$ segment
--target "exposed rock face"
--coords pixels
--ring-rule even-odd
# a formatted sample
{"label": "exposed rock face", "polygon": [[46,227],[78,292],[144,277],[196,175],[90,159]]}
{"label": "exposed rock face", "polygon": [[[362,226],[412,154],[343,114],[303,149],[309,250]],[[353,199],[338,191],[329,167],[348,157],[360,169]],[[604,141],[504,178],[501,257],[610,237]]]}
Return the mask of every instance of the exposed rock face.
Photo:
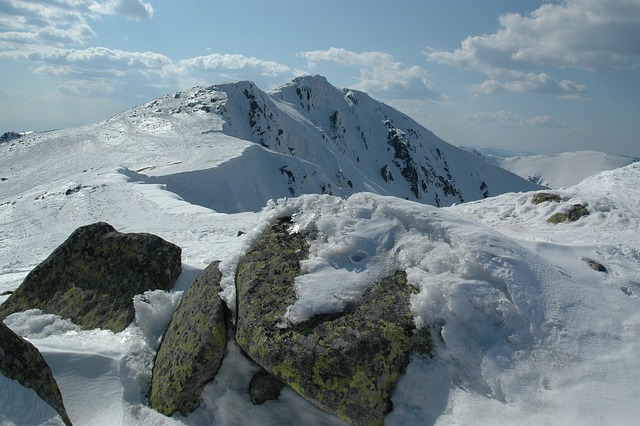
{"label": "exposed rock face", "polygon": [[249,388],[249,393],[253,404],[259,405],[269,400],[277,400],[282,389],[284,388],[285,384],[267,371],[263,369],[255,374],[250,383]]}
{"label": "exposed rock face", "polygon": [[598,272],[608,273],[608,271],[606,267],[599,262],[591,259],[584,259],[584,261],[588,264],[590,268]]}
{"label": "exposed rock face", "polygon": [[305,236],[299,233],[290,234],[288,221],[284,219],[273,225],[258,239],[239,264],[236,283],[237,293],[237,318],[236,341],[253,359],[312,403],[352,424],[361,425],[383,425],[385,415],[391,411],[391,394],[415,351],[428,355],[433,347],[428,331],[417,331],[409,305],[410,295],[416,291],[407,282],[405,273],[400,271],[373,284],[357,303],[340,313],[315,316],[304,322],[283,327],[282,320],[288,306],[295,302],[294,280],[300,272],[300,261],[308,256],[309,245]]}
{"label": "exposed rock face", "polygon": [[0,321],[0,374],[17,381],[26,388],[32,389],[60,415],[67,426],[72,424],[66,412],[61,393],[49,367],[37,348],[10,330],[4,323]]}
{"label": "exposed rock face", "polygon": [[543,192],[544,193],[536,193],[532,198],[532,203],[536,205],[545,202],[561,202],[562,200],[560,196],[556,194]]}
{"label": "exposed rock face", "polygon": [[227,338],[223,301],[219,298],[221,274],[218,268],[219,262],[214,262],[203,271],[185,293],[169,324],[157,354],[153,369],[151,390],[149,398],[151,406],[168,417],[177,411],[186,416],[198,407],[201,393],[204,386],[216,376],[224,355]]}
{"label": "exposed rock face", "polygon": [[589,212],[585,205],[579,204],[574,204],[565,212],[560,212],[556,213],[547,219],[547,222],[554,224],[565,222],[571,222],[576,221],[582,217],[589,215]]}
{"label": "exposed rock face", "polygon": [[21,285],[0,307],[0,319],[12,313],[34,308],[66,318],[86,329],[99,328],[109,329],[115,332],[122,331],[133,319],[135,314],[132,302],[133,295],[152,289],[170,290],[181,271],[181,248],[151,234],[125,234],[117,232],[108,223],[97,223],[79,228],[46,259],[29,273]]}

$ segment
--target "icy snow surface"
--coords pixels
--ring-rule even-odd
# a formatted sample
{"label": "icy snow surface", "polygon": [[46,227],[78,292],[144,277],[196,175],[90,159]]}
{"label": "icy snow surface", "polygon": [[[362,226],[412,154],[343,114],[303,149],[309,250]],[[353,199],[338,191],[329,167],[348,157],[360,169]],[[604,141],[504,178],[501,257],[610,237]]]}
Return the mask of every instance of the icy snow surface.
{"label": "icy snow surface", "polygon": [[[239,257],[274,218],[290,214],[294,220],[293,231],[314,231],[318,237],[296,283],[298,299],[289,309],[282,322],[296,322],[317,313],[339,311],[377,277],[402,267],[419,292],[411,301],[418,326],[431,328],[438,350],[435,358],[413,358],[393,397],[394,409],[387,419],[387,425],[637,424],[640,413],[637,394],[640,368],[640,163],[601,173],[572,187],[556,191],[565,201],[532,205],[532,193],[514,193],[442,209],[387,196],[359,193],[344,199],[319,194],[271,201],[259,212],[247,211],[255,206],[229,206],[230,214],[210,209],[198,190],[184,195],[186,172],[215,171],[255,145],[217,132],[223,123],[212,123],[206,128],[189,127],[186,122],[159,115],[157,122],[114,119],[100,125],[57,133],[47,138],[38,133],[0,146],[0,224],[0,293],[17,288],[28,272],[81,225],[104,220],[123,232],[151,232],[183,247],[183,272],[172,292],[148,292],[135,298],[136,321],[121,333],[81,329],[66,320],[34,310],[10,315],[4,322],[38,347],[51,367],[61,389],[70,419],[77,425],[337,425],[342,423],[285,388],[279,400],[253,407],[248,397],[248,382],[259,367],[244,358],[232,341],[218,377],[204,389],[202,406],[188,417],[165,417],[146,406],[146,395],[153,359],[161,334],[181,294],[211,261],[221,260],[225,300],[234,306],[233,273]],[[0,376],[0,423],[5,424],[61,424],[61,420],[33,393]],[[545,218],[578,202],[587,205],[591,214],[574,223],[550,225]],[[607,273],[592,270],[585,260],[595,260],[607,268]],[[263,168],[250,155],[242,166]],[[175,178],[160,182],[151,178],[160,176]],[[179,183],[180,196],[170,190]]]}

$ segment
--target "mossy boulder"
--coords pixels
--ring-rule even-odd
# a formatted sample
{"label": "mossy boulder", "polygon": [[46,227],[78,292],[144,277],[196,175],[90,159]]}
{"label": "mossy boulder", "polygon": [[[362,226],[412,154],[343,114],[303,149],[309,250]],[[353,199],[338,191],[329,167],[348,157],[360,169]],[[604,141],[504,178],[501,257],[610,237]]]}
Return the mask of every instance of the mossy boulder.
{"label": "mossy boulder", "polygon": [[181,271],[181,248],[156,236],[144,233],[126,234],[117,232],[111,225],[101,222],[79,228],[46,259],[31,271],[20,286],[0,307],[0,318],[4,318],[9,314],[34,308],[69,319],[86,329],[101,328],[118,332],[127,327],[134,317],[135,313],[132,301],[134,295],[155,289],[170,290]]}
{"label": "mossy boulder", "polygon": [[72,425],[65,409],[61,393],[50,368],[36,347],[24,339],[17,335],[0,320],[0,374],[10,379],[15,380],[25,387],[32,389],[59,414],[66,425]]}
{"label": "mossy boulder", "polygon": [[432,341],[428,331],[416,329],[410,306],[410,296],[417,291],[407,283],[406,274],[401,270],[372,284],[359,300],[340,313],[319,315],[301,323],[283,326],[282,319],[289,305],[293,304],[296,298],[294,286],[295,279],[300,273],[300,261],[308,257],[309,246],[308,237],[300,233],[290,233],[290,221],[285,218],[272,225],[254,244],[239,263],[236,277],[237,303],[236,341],[252,359],[315,405],[354,425],[382,425],[386,414],[392,410],[391,395],[414,353],[431,354]]}
{"label": "mossy boulder", "polygon": [[547,219],[548,223],[556,224],[566,222],[572,222],[576,221],[582,217],[589,215],[589,210],[588,212],[587,206],[580,204],[573,204],[569,209],[564,212],[560,212],[556,213]]}
{"label": "mossy boulder", "polygon": [[215,377],[220,367],[225,351],[227,339],[225,320],[225,307],[219,296],[221,275],[218,266],[220,262],[213,262],[196,279],[185,293],[168,326],[158,351],[153,367],[151,389],[149,397],[150,405],[161,413],[170,416],[177,411],[186,416],[196,409],[200,402],[200,394],[205,385]]}
{"label": "mossy boulder", "polygon": [[281,391],[285,385],[284,383],[264,369],[262,369],[254,375],[249,385],[249,392],[251,400],[254,405],[259,405],[269,400],[278,400]]}
{"label": "mossy boulder", "polygon": [[542,193],[537,193],[533,195],[531,202],[536,205],[540,204],[544,202],[560,202],[563,200],[562,199],[559,195],[551,193],[544,192]]}

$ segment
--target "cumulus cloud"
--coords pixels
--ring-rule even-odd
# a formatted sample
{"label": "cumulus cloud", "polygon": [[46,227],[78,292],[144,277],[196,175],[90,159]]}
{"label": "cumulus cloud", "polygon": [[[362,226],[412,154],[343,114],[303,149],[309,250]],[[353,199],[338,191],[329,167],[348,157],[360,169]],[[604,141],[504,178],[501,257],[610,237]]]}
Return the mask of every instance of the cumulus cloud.
{"label": "cumulus cloud", "polygon": [[326,50],[308,51],[299,53],[300,56],[307,60],[309,68],[314,68],[320,63],[327,62],[360,69],[359,82],[353,87],[364,91],[379,92],[388,92],[400,97],[419,97],[443,100],[444,96],[437,90],[429,79],[426,70],[418,66],[408,67],[397,61],[390,55],[384,52],[355,52],[340,48],[332,47]]}
{"label": "cumulus cloud", "polygon": [[482,112],[473,114],[469,114],[464,117],[466,122],[476,124],[489,124],[503,126],[521,126],[523,121],[519,115],[512,112],[501,110],[503,111],[491,112]]}
{"label": "cumulus cloud", "polygon": [[140,0],[109,0],[104,2],[90,2],[89,9],[96,13],[110,15],[119,15],[137,21],[141,19],[151,18],[155,12],[153,6],[149,3],[144,2]]}
{"label": "cumulus cloud", "polygon": [[569,80],[556,80],[544,72],[539,74],[531,73],[527,73],[515,78],[510,81],[503,82],[496,80],[488,80],[480,84],[471,86],[471,91],[477,93],[494,93],[498,92],[511,93],[547,93],[563,95],[574,95],[586,92],[586,86]]}
{"label": "cumulus cloud", "polygon": [[529,72],[543,69],[562,68],[574,68],[592,71],[605,70],[625,70],[637,68],[640,64],[640,6],[639,0],[564,0],[557,2],[546,2],[528,15],[512,13],[502,15],[499,19],[500,29],[492,34],[470,36],[462,41],[460,48],[450,51],[431,49],[423,52],[429,60],[443,64],[483,72],[493,79],[473,88],[477,91],[537,92],[558,93],[578,93],[584,91],[584,86],[570,81],[548,82],[534,82]]}
{"label": "cumulus cloud", "polygon": [[541,67],[573,67],[591,70],[627,69],[639,66],[640,46],[637,42],[640,38],[640,3],[636,0],[566,0],[560,3],[545,3],[528,16],[513,13],[504,15],[499,18],[501,28],[494,34],[468,37],[461,42],[461,47],[452,52],[432,50],[424,52],[429,59],[443,63],[499,75],[506,71],[531,69]]}
{"label": "cumulus cloud", "polygon": [[253,57],[248,57],[237,54],[220,54],[215,53],[196,57],[180,61],[179,65],[188,69],[205,71],[214,70],[240,70],[249,69],[253,71],[257,71],[262,75],[270,77],[275,77],[283,75],[292,74],[293,70],[287,66],[273,61],[264,60]]}
{"label": "cumulus cloud", "polygon": [[0,52],[0,57],[29,61],[33,73],[49,75],[60,79],[59,92],[70,95],[84,95],[94,93],[102,86],[106,92],[113,92],[119,88],[123,90],[132,85],[142,85],[150,87],[182,87],[200,84],[209,84],[215,74],[226,80],[234,80],[254,77],[259,74],[268,80],[283,76],[292,77],[299,72],[277,62],[234,54],[214,54],[176,61],[162,54],[147,51],[143,52],[118,50],[104,47],[91,47],[83,49],[33,47],[28,49]]}
{"label": "cumulus cloud", "polygon": [[58,92],[71,95],[85,95],[98,92],[101,87],[106,91],[125,90],[133,85],[158,88],[172,88],[207,83],[213,78],[235,79],[252,78],[258,75],[267,79],[285,75],[292,76],[299,72],[277,62],[239,55],[214,53],[184,60],[176,60],[155,52],[126,51],[97,46],[87,47],[96,34],[91,26],[93,22],[107,15],[119,16],[132,21],[152,18],[154,9],[148,0],[7,0],[0,2],[0,58],[28,61],[31,71],[36,74],[53,76],[59,80]]}
{"label": "cumulus cloud", "polygon": [[542,115],[526,119],[515,113],[502,110],[494,112],[481,112],[473,114],[467,114],[464,118],[467,123],[476,124],[484,124],[508,127],[520,127],[543,128],[567,128],[568,126],[562,122],[548,115]]}
{"label": "cumulus cloud", "polygon": [[0,40],[0,48],[7,49],[17,49],[24,48],[24,44],[65,46],[70,44],[75,45],[81,45],[96,35],[90,24],[90,20],[96,20],[105,15],[117,15],[135,21],[153,17],[154,10],[150,3],[139,0],[63,0],[51,1],[29,0],[8,0],[0,3],[0,30],[3,34]]}
{"label": "cumulus cloud", "polygon": [[530,127],[547,128],[566,128],[568,127],[565,123],[561,122],[550,116],[546,115],[542,115],[540,116],[534,117],[528,120],[526,120],[526,124]]}

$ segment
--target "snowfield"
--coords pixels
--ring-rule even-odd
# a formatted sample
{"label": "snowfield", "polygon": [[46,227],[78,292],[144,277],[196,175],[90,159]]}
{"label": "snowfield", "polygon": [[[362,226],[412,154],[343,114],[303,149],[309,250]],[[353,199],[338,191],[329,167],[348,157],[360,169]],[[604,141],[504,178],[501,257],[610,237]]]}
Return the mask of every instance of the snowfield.
{"label": "snowfield", "polygon": [[584,179],[604,171],[612,170],[623,167],[640,160],[639,158],[609,153],[589,151],[579,151],[545,155],[509,156],[505,157],[479,151],[475,149],[468,149],[483,158],[526,179],[550,188],[557,188],[573,186],[579,183]]}
{"label": "snowfield", "polygon": [[[438,353],[434,358],[414,357],[393,396],[394,409],[387,419],[387,425],[471,424],[478,425],[602,424],[635,425],[640,417],[637,393],[640,371],[640,162],[599,174],[571,187],[553,191],[564,199],[559,203],[532,204],[533,192],[511,193],[441,209],[386,195],[361,192],[346,198],[314,194],[268,201],[260,210],[252,202],[253,197],[220,200],[217,212],[197,187],[247,150],[259,148],[252,143],[215,132],[224,124],[212,122],[210,135],[186,126],[180,134],[170,129],[183,122],[147,122],[156,137],[151,139],[115,120],[104,125],[61,131],[49,138],[39,134],[0,144],[0,281],[0,293],[17,288],[29,271],[43,260],[79,226],[103,220],[122,232],[150,232],[183,248],[183,272],[172,292],[148,292],[135,298],[136,321],[118,334],[100,330],[83,330],[64,319],[35,310],[10,315],[4,322],[40,349],[59,383],[69,415],[75,425],[342,425],[285,387],[280,399],[256,407],[249,402],[248,382],[258,369],[230,342],[220,373],[204,390],[201,407],[189,416],[166,417],[147,407],[146,398],[153,358],[166,324],[183,291],[211,261],[222,260],[223,298],[234,307],[233,274],[240,256],[275,217],[292,215],[297,230],[315,230],[319,236],[296,284],[298,299],[289,309],[283,324],[304,320],[315,314],[339,311],[377,278],[398,268],[406,269],[409,281],[420,291],[411,299],[417,325],[432,329]],[[0,424],[7,425],[41,424],[61,425],[63,420],[31,391],[0,376]],[[573,223],[548,224],[546,218],[577,203],[586,204],[590,214]],[[247,156],[229,179],[240,179],[250,169],[266,168],[260,156]],[[592,270],[587,261],[599,262],[607,272]],[[187,177],[199,177],[190,191]],[[158,183],[153,176],[174,177]],[[206,169],[205,175],[189,174]]]}

